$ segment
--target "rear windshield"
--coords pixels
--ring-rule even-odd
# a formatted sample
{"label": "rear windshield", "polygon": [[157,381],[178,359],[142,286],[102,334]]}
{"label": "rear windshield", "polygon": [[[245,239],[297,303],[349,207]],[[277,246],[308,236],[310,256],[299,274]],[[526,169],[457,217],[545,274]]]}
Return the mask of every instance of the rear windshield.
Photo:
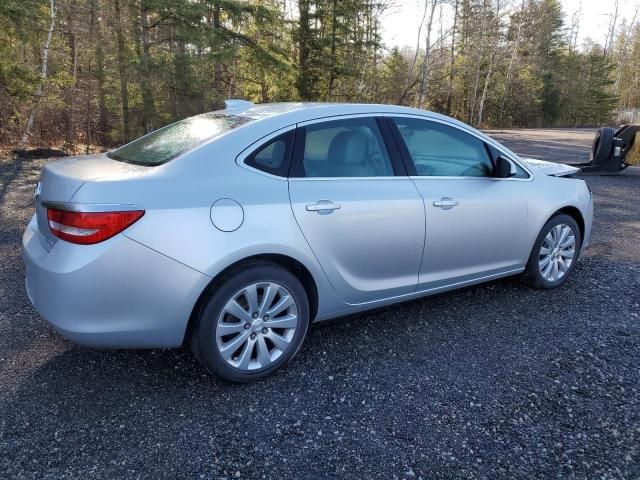
{"label": "rear windshield", "polygon": [[209,113],[188,118],[160,129],[108,153],[109,158],[133,164],[152,166],[167,162],[207,140],[215,138],[251,120],[244,117],[230,115]]}

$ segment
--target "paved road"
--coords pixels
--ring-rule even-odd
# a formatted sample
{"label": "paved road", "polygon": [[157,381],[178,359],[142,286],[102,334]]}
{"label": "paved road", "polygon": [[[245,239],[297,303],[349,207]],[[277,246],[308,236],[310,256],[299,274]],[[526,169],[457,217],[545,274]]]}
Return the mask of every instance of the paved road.
{"label": "paved road", "polygon": [[586,128],[577,129],[515,129],[489,130],[485,132],[503,143],[516,153],[533,158],[556,162],[587,162],[595,134],[598,129]]}
{"label": "paved road", "polygon": [[[95,351],[75,346],[58,336],[31,308],[24,293],[19,249],[20,235],[32,211],[32,189],[42,162],[32,161],[16,171],[5,161],[0,167],[0,479],[121,478],[426,478],[640,478],[640,168],[615,177],[588,177],[597,198],[593,245],[568,284],[552,292],[533,291],[511,278],[352,317],[312,329],[299,355],[287,370],[257,385],[231,386],[207,375],[184,350],[124,351]],[[540,149],[524,139],[529,132],[512,147],[525,155]],[[553,142],[573,150],[557,130]]]}

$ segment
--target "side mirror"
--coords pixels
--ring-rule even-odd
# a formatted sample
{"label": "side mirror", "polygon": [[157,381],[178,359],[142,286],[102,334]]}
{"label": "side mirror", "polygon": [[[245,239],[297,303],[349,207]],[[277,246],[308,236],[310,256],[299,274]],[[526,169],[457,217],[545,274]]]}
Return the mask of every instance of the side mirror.
{"label": "side mirror", "polygon": [[509,178],[515,176],[517,172],[515,165],[508,159],[503,156],[499,156],[496,161],[494,172],[494,176],[497,178]]}

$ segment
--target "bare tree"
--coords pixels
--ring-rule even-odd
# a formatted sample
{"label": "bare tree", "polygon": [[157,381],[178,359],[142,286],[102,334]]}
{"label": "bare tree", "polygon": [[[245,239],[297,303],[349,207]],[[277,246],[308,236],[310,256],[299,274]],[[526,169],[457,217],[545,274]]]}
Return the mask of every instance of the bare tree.
{"label": "bare tree", "polygon": [[610,17],[610,22],[606,38],[604,44],[604,53],[605,55],[609,54],[612,48],[615,35],[615,31],[619,13],[619,0],[614,0],[614,10]]}
{"label": "bare tree", "polygon": [[65,95],[66,100],[65,125],[65,138],[64,147],[67,151],[73,148],[75,137],[75,111],[76,89],[78,78],[78,50],[77,41],[73,17],[71,9],[71,5],[67,5],[65,16],[66,34],[69,51],[69,74],[71,77],[71,84],[67,87]]}
{"label": "bare tree", "polygon": [[616,76],[616,79],[614,85],[614,93],[617,95],[619,91],[620,83],[622,75],[624,69],[623,66],[626,59],[628,48],[629,41],[632,35],[640,9],[640,5],[638,5],[635,10],[632,18],[627,29],[624,33],[624,37],[623,44],[620,51]]}
{"label": "bare tree", "polygon": [[90,6],[91,10],[89,39],[91,45],[95,52],[95,61],[96,67],[95,76],[97,83],[98,119],[97,129],[98,139],[100,142],[104,141],[108,127],[108,123],[106,101],[105,82],[106,80],[102,30],[102,22],[100,10],[99,0],[91,0]]}
{"label": "bare tree", "polygon": [[477,117],[477,125],[481,125],[483,118],[483,113],[490,81],[493,71],[497,54],[500,31],[500,18],[501,0],[496,0],[496,8],[495,21],[492,29],[493,33],[491,40],[490,50],[490,59],[488,68],[479,105]]}
{"label": "bare tree", "polygon": [[[582,1],[580,1],[579,5],[572,15],[571,23],[571,27],[569,35],[569,48],[572,52],[576,50],[577,46],[577,41],[579,32],[580,22],[582,14]],[[524,9],[524,3],[523,6]]]}
{"label": "bare tree", "polygon": [[453,88],[453,83],[455,72],[455,45],[457,25],[458,18],[459,4],[459,0],[454,0],[454,13],[451,39],[450,56],[449,76],[448,83],[448,88],[446,106],[446,114],[451,115],[452,100]]}
{"label": "bare tree", "polygon": [[413,80],[414,72],[417,62],[418,56],[419,56],[422,31],[425,22],[428,9],[428,3],[429,2],[425,1],[423,13],[421,21],[418,29],[416,45],[415,51],[413,57],[408,73],[404,90],[397,103],[403,104],[405,98],[411,89],[415,84]]}
{"label": "bare tree", "polygon": [[125,38],[123,28],[121,4],[121,0],[115,0],[114,5],[117,47],[117,59],[120,84],[121,116],[121,139],[123,143],[129,140],[130,132],[130,116],[129,105],[128,82],[128,74],[126,54]]}
{"label": "bare tree", "polygon": [[422,108],[428,87],[429,75],[429,65],[431,54],[431,34],[433,23],[433,19],[436,5],[439,3],[439,0],[431,0],[431,7],[429,17],[427,22],[427,26],[425,42],[425,52],[421,69],[417,103],[418,108]]}
{"label": "bare tree", "polygon": [[153,120],[155,108],[154,107],[154,101],[151,78],[150,31],[148,12],[149,7],[147,0],[140,0],[138,5],[139,9],[138,47],[138,53],[140,60],[140,85],[143,102],[143,124],[145,133],[149,133],[154,129]]}
{"label": "bare tree", "polygon": [[519,51],[522,34],[522,29],[525,17],[524,13],[525,11],[525,0],[522,0],[521,8],[518,17],[518,22],[516,30],[516,37],[513,43],[512,50],[505,78],[501,101],[501,105],[498,116],[498,124],[502,125],[503,118],[504,116],[509,85],[511,81],[513,70],[518,58]]}
{"label": "bare tree", "polygon": [[480,34],[479,45],[476,49],[475,62],[475,77],[473,90],[470,96],[468,116],[468,123],[474,124],[474,118],[480,80],[481,64],[485,49],[486,33],[487,8],[491,0],[484,0],[482,6],[480,17],[481,17],[480,26]]}
{"label": "bare tree", "polygon": [[49,51],[56,20],[56,5],[55,0],[50,0],[50,21],[47,36],[43,47],[42,54],[40,77],[40,82],[33,96],[34,97],[31,109],[21,141],[18,148],[24,148],[29,140],[37,111],[38,105],[44,93],[44,85],[47,78]]}

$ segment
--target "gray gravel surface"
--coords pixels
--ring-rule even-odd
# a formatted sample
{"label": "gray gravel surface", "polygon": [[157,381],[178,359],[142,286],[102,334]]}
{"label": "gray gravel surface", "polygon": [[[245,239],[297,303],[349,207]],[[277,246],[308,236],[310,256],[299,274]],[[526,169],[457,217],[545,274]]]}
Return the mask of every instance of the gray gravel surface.
{"label": "gray gravel surface", "polygon": [[[7,160],[0,164],[0,479],[128,478],[424,478],[640,478],[640,168],[614,177],[587,177],[597,199],[593,244],[568,283],[555,291],[534,291],[511,278],[336,321],[311,329],[301,351],[288,369],[261,383],[242,386],[226,384],[206,374],[185,350],[97,351],[75,346],[55,333],[32,309],[24,292],[19,246],[21,234],[32,211],[32,192],[42,161],[27,161],[18,169]],[[520,137],[515,150],[531,155]]]}

